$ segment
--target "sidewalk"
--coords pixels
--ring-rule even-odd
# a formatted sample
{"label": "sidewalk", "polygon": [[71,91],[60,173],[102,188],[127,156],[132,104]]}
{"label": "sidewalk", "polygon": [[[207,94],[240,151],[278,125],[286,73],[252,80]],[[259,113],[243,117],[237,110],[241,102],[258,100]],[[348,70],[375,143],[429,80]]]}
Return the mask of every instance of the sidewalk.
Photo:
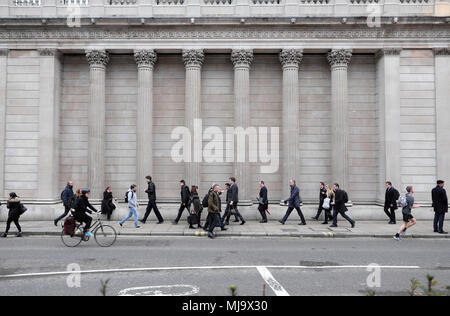
{"label": "sidewalk", "polygon": [[[228,237],[295,237],[318,238],[392,238],[399,228],[401,224],[399,221],[397,225],[389,225],[385,222],[375,221],[361,221],[356,223],[356,227],[352,229],[348,223],[341,220],[339,228],[330,228],[329,225],[323,225],[319,222],[309,220],[307,226],[299,226],[297,221],[288,221],[286,225],[282,225],[274,220],[265,224],[261,224],[256,221],[248,221],[244,226],[232,222],[227,231],[221,231],[219,227],[215,231],[219,238]],[[104,224],[108,224],[114,227],[120,236],[126,236],[200,236],[206,236],[205,232],[201,229],[189,229],[186,221],[180,221],[179,225],[174,225],[170,222],[165,222],[158,226],[154,221],[148,222],[139,229],[134,228],[133,221],[126,222],[122,229],[116,221],[106,222],[105,220]],[[21,225],[25,236],[59,236],[62,230],[61,223],[56,227],[50,222],[34,222],[22,222]],[[409,231],[407,236],[410,238],[433,238],[437,239],[450,238],[450,235],[440,235],[433,232],[432,221],[419,221],[418,224]],[[13,237],[17,229],[12,224],[10,233]],[[0,223],[0,231],[3,231],[5,223]]]}

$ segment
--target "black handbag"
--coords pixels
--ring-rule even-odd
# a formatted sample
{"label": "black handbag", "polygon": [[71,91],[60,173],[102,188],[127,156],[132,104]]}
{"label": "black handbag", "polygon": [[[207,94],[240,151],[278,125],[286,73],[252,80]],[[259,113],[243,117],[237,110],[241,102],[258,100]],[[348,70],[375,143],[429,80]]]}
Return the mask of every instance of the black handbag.
{"label": "black handbag", "polygon": [[20,212],[19,210],[20,215],[24,214],[28,209],[21,203],[20,204]]}

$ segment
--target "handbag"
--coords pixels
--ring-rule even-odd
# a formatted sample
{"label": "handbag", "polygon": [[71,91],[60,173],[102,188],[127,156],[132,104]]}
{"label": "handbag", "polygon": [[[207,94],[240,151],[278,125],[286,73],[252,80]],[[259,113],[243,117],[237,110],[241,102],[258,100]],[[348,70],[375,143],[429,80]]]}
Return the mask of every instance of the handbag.
{"label": "handbag", "polygon": [[324,209],[328,209],[326,210],[330,209],[330,207],[331,199],[329,198],[325,198],[322,206],[323,208]]}
{"label": "handbag", "polygon": [[21,202],[20,207],[20,212],[19,210],[20,214],[21,215],[22,215],[28,210]]}

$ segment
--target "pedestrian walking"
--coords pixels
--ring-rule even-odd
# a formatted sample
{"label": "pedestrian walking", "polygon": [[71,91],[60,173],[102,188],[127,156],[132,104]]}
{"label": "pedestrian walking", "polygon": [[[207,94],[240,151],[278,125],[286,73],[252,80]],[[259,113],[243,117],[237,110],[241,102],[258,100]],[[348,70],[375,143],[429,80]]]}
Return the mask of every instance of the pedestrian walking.
{"label": "pedestrian walking", "polygon": [[335,199],[335,196],[334,192],[329,185],[325,185],[325,189],[326,193],[323,203],[322,207],[325,213],[325,221],[321,224],[326,225],[327,225],[330,220],[331,222],[333,218],[332,213],[332,203]]}
{"label": "pedestrian walking", "polygon": [[387,182],[386,183],[386,189],[385,198],[384,211],[389,218],[390,220],[389,224],[394,225],[396,224],[396,216],[395,212],[398,208],[397,202],[400,196],[400,193],[393,187],[391,182],[389,181]]}
{"label": "pedestrian walking", "polygon": [[241,214],[238,209],[239,197],[239,191],[237,183],[236,185],[236,180],[234,176],[229,179],[231,194],[231,198],[230,196],[231,201],[229,203],[230,207],[230,211],[234,214],[236,218],[234,222],[238,222],[241,221],[240,225],[244,225],[246,222]]}
{"label": "pedestrian walking", "polygon": [[[325,187],[325,183],[324,182],[320,182],[319,199],[319,203],[318,210],[316,216],[311,219],[318,221],[321,214],[324,210],[323,206],[327,193],[327,191]],[[325,215],[325,221],[327,221],[326,214]]]}
{"label": "pedestrian walking", "polygon": [[[227,229],[225,226],[225,221],[224,223],[225,213],[223,217],[221,217],[219,213],[218,220],[216,224],[216,227],[220,227],[222,231],[226,231]],[[221,188],[217,191],[218,199],[218,204],[220,212],[221,214],[222,210],[222,202],[221,197],[224,192]],[[208,217],[207,215],[206,221],[203,227],[205,231],[208,231],[212,218],[211,217],[211,213],[208,212]],[[215,184],[213,184],[209,191],[207,196],[208,200],[213,191],[214,191],[213,188]],[[226,208],[230,210],[230,206],[228,204]],[[228,198],[228,190],[227,192],[227,200]],[[229,212],[230,216],[231,216],[231,211]],[[229,217],[228,215],[228,219],[229,221]]]}
{"label": "pedestrian walking", "polygon": [[1,237],[6,238],[8,235],[12,221],[15,225],[18,231],[17,235],[15,236],[20,237],[22,237],[22,230],[19,221],[20,217],[26,210],[17,194],[13,192],[11,192],[8,199],[7,204],[7,209],[9,209],[5,232],[3,233]]}
{"label": "pedestrian walking", "polygon": [[285,215],[279,222],[283,225],[284,225],[293,210],[296,209],[297,212],[302,222],[298,225],[306,225],[306,221],[300,207],[301,202],[300,201],[300,191],[296,184],[296,180],[292,179],[290,181],[290,197],[286,200],[284,202],[285,205],[289,203],[288,208]]}
{"label": "pedestrian walking", "polygon": [[[196,220],[197,228],[202,228],[201,223],[201,216],[203,208],[200,199],[198,192],[198,188],[197,186],[193,186],[192,185],[190,194],[191,198],[190,205],[190,212],[191,216],[195,216]],[[194,229],[195,229],[193,223],[189,223],[189,228]]]}
{"label": "pedestrian walking", "polygon": [[137,210],[139,206],[139,204],[137,200],[137,187],[134,183],[127,192],[126,195],[126,201],[128,205],[129,210],[129,214],[118,224],[122,227],[123,227],[123,225],[127,220],[133,216],[134,218],[134,222],[135,228],[140,228],[139,224],[138,223],[138,212]]}
{"label": "pedestrian walking", "polygon": [[185,209],[189,212],[190,195],[190,191],[184,180],[181,180],[179,184],[180,184],[181,192],[180,191],[181,197],[181,202],[176,219],[173,222],[174,225],[177,225],[181,217],[183,212]]}
{"label": "pedestrian walking", "polygon": [[67,216],[72,208],[73,208],[74,198],[73,187],[73,183],[72,181],[68,181],[66,186],[64,190],[62,191],[61,195],[61,199],[63,203],[64,209],[65,209],[63,214],[54,220],[54,225],[57,226],[58,222]]}
{"label": "pedestrian walking", "polygon": [[212,239],[215,238],[214,230],[217,225],[219,220],[220,220],[220,210],[221,212],[219,201],[219,196],[218,192],[221,190],[219,185],[215,184],[212,188],[212,192],[209,194],[208,203],[209,228],[208,229],[208,237]]}
{"label": "pedestrian walking", "polygon": [[403,219],[403,223],[398,232],[394,237],[395,240],[399,241],[401,240],[400,235],[404,235],[407,229],[408,230],[412,227],[417,223],[416,219],[412,216],[412,209],[419,208],[421,205],[415,205],[414,196],[414,189],[412,186],[408,186],[406,189],[407,192],[406,195],[400,198],[400,205],[402,208]]}
{"label": "pedestrian walking", "polygon": [[232,186],[228,183],[225,184],[226,194],[226,208],[222,217],[221,220],[224,225],[229,225],[229,220],[231,216],[231,192],[230,187]]}
{"label": "pedestrian walking", "polygon": [[264,181],[261,180],[259,184],[260,184],[260,190],[258,200],[258,211],[260,212],[262,219],[259,223],[267,223],[268,221],[267,217],[266,212],[268,209],[268,191]]}
{"label": "pedestrian walking", "polygon": [[141,221],[144,225],[145,224],[152,210],[154,210],[154,212],[158,220],[157,224],[161,224],[165,221],[164,220],[157,206],[156,201],[156,187],[154,183],[152,181],[152,177],[147,175],[146,180],[147,184],[148,182],[148,187],[146,191],[145,192],[148,196],[148,203],[144,217]]}
{"label": "pedestrian walking", "polygon": [[75,220],[81,223],[85,223],[84,232],[85,237],[91,237],[94,235],[89,231],[92,223],[92,218],[85,213],[93,214],[98,212],[96,208],[91,205],[89,201],[90,189],[82,189],[81,194],[75,201],[74,206],[74,210],[73,215]]}
{"label": "pedestrian walking", "polygon": [[116,206],[114,202],[115,200],[114,198],[110,187],[107,187],[103,193],[103,198],[101,208],[101,213],[106,216],[108,221],[112,220],[111,219],[112,214],[116,208]]}
{"label": "pedestrian walking", "polygon": [[349,200],[347,192],[341,189],[338,183],[334,183],[334,192],[335,198],[331,205],[333,205],[333,224],[329,227],[338,227],[337,222],[337,217],[339,214],[350,223],[352,228],[356,227],[355,226],[355,221],[349,217],[346,213],[348,210],[347,206],[345,205]]}
{"label": "pedestrian walking", "polygon": [[432,190],[432,194],[433,208],[435,213],[434,222],[434,232],[445,235],[449,233],[444,231],[444,224],[445,216],[448,211],[448,200],[445,188],[444,190],[445,182],[442,180],[437,180],[437,186]]}

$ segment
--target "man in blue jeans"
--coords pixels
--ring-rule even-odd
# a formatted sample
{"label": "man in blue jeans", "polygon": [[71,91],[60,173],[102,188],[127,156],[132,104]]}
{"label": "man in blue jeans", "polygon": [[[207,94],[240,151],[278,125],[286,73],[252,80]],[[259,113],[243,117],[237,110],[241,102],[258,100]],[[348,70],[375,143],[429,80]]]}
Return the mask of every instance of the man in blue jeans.
{"label": "man in blue jeans", "polygon": [[138,223],[138,214],[137,209],[139,206],[137,199],[136,190],[137,192],[137,186],[133,184],[134,185],[131,185],[130,189],[127,193],[128,206],[129,210],[130,210],[128,215],[119,223],[121,227],[122,227],[125,222],[134,215],[134,220],[135,226],[136,228],[140,228],[140,227]]}

